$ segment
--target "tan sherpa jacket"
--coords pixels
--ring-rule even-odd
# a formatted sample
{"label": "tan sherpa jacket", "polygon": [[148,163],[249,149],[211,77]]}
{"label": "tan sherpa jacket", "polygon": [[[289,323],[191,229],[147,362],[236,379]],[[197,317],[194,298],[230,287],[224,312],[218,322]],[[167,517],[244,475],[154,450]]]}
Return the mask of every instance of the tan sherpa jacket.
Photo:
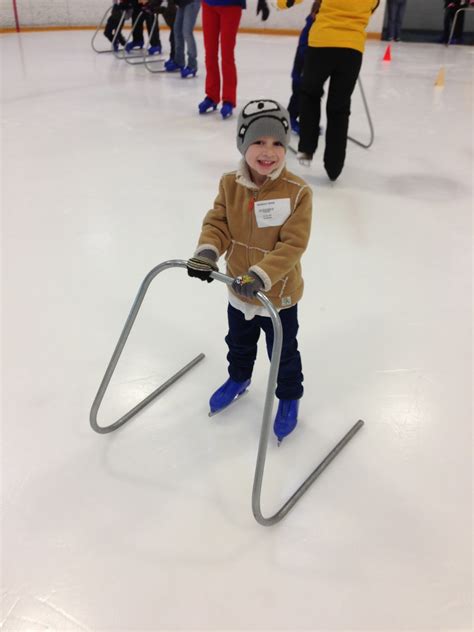
{"label": "tan sherpa jacket", "polygon": [[[242,159],[239,170],[222,175],[214,207],[205,215],[196,255],[206,249],[211,249],[219,256],[226,252],[227,274],[234,277],[244,274],[249,270],[255,272],[264,283],[263,291],[277,308],[290,307],[298,302],[303,293],[303,281],[300,261],[309,241],[312,211],[312,190],[306,182],[283,167],[279,173],[274,174],[259,188],[250,178],[246,163]],[[260,305],[259,299],[247,299],[238,295],[239,300]]]}

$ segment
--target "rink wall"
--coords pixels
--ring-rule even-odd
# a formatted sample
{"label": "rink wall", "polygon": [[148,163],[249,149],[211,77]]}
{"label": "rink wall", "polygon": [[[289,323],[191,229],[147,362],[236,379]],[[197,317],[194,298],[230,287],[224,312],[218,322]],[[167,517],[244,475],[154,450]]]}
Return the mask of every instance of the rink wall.
{"label": "rink wall", "polygon": [[[20,29],[30,29],[54,27],[67,28],[91,28],[98,24],[107,8],[112,4],[111,0],[0,0],[0,31],[6,32],[16,29],[15,13],[14,8],[16,3],[18,21]],[[270,16],[266,22],[262,22],[256,15],[257,0],[247,0],[247,9],[243,13],[241,24],[241,29],[259,32],[283,32],[300,32],[313,0],[308,0],[290,10],[284,11],[277,11],[273,2],[269,0],[271,11]],[[379,8],[372,17],[369,24],[368,33],[380,35],[382,29],[386,0],[381,0]],[[197,25],[201,25],[199,15]]]}

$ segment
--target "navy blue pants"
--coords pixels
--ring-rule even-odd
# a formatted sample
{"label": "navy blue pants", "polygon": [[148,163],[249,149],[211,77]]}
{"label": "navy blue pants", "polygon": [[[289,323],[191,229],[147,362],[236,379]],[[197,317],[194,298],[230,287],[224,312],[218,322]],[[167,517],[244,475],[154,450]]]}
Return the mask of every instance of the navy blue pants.
{"label": "navy blue pants", "polygon": [[[229,349],[227,357],[229,364],[229,375],[234,381],[242,382],[251,378],[257,352],[257,343],[262,329],[265,333],[268,356],[270,360],[273,346],[273,325],[270,317],[255,316],[252,320],[246,321],[243,313],[228,304],[228,316],[229,332],[225,339]],[[300,399],[303,394],[303,379],[301,359],[296,338],[298,329],[297,305],[279,312],[283,331],[283,340],[280,364],[277,381],[276,397],[280,399]]]}

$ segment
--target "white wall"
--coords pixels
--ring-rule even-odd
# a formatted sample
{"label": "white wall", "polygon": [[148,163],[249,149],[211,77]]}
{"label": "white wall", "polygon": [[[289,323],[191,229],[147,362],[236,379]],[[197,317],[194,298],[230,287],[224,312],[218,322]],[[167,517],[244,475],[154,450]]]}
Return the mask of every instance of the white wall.
{"label": "white wall", "polygon": [[386,5],[386,0],[381,0],[379,6],[373,15],[369,23],[367,31],[371,33],[381,33],[383,28],[384,17]]}
{"label": "white wall", "polygon": [[[24,27],[33,26],[90,26],[98,23],[106,9],[111,4],[111,0],[17,0],[18,13],[20,25]],[[248,28],[291,29],[297,30],[301,29],[313,0],[306,0],[300,5],[286,11],[277,11],[272,5],[269,19],[264,23],[256,14],[256,8],[257,0],[247,0],[247,10],[243,12],[241,25]],[[2,28],[11,28],[15,26],[12,5],[12,0],[0,0],[0,24]],[[381,0],[381,5],[372,18],[368,30],[372,32],[382,32],[383,16],[386,0]]]}
{"label": "white wall", "polygon": [[[107,7],[112,3],[108,0],[17,0],[17,6],[20,25],[25,27],[30,26],[47,26],[92,25],[98,22]],[[0,23],[3,28],[15,27],[12,6],[12,0],[0,0]]]}
{"label": "white wall", "polygon": [[11,0],[0,0],[0,28],[9,28],[14,27],[14,17],[12,4]]}

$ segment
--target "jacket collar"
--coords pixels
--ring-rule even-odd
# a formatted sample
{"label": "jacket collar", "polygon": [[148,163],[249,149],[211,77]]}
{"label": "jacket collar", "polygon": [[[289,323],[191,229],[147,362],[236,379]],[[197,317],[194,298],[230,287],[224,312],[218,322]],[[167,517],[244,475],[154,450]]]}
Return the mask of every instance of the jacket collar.
{"label": "jacket collar", "polygon": [[264,186],[270,181],[275,181],[282,173],[286,166],[285,160],[282,165],[276,170],[270,174],[264,184],[259,187],[259,186],[252,181],[249,170],[248,166],[244,158],[242,158],[239,163],[235,178],[237,183],[249,189],[254,190],[259,190]]}

